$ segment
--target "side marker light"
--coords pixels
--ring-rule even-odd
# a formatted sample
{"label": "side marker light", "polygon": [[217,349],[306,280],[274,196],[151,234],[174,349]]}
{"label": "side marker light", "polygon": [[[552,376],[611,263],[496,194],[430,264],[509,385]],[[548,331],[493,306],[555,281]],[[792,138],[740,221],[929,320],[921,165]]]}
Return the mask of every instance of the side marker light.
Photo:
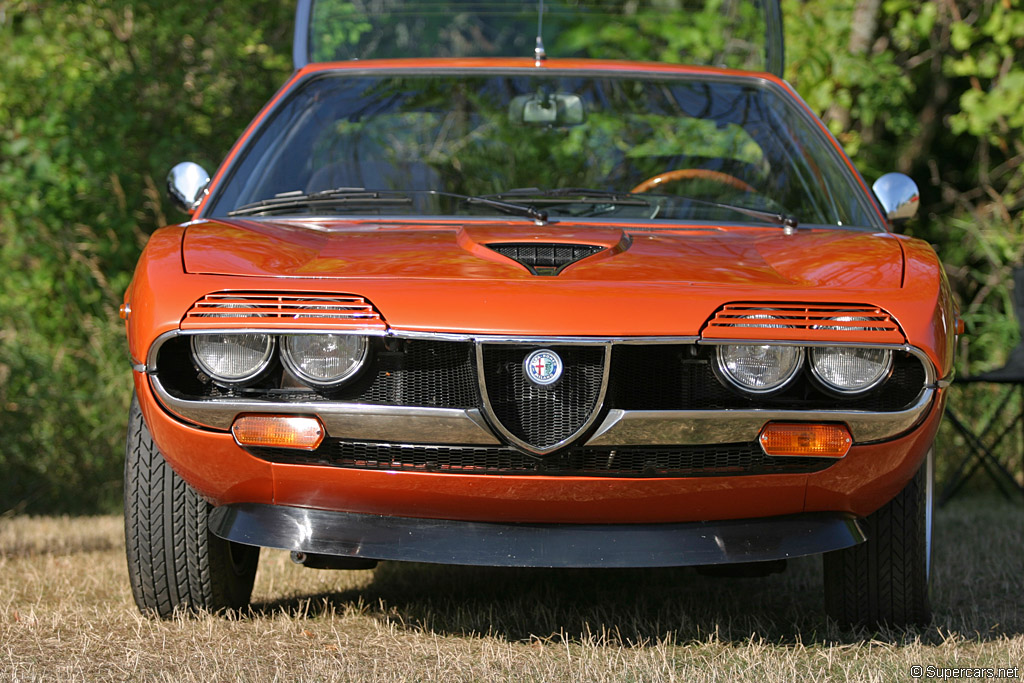
{"label": "side marker light", "polygon": [[763,429],[758,439],[765,454],[771,456],[801,456],[843,458],[851,448],[853,441],[849,431],[845,425],[839,424],[768,423]]}
{"label": "side marker light", "polygon": [[325,437],[325,430],[318,418],[280,415],[244,415],[238,417],[233,424],[231,430],[236,442],[242,447],[288,448],[313,451],[319,446]]}

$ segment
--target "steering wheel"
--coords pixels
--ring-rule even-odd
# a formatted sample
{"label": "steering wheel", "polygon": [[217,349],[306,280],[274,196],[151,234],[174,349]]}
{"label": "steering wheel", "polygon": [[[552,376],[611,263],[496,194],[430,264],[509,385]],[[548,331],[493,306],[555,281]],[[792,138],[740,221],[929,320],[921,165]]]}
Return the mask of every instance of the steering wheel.
{"label": "steering wheel", "polygon": [[712,170],[695,168],[679,169],[667,171],[646,179],[631,190],[631,193],[645,193],[668,183],[691,179],[710,180],[746,192],[757,192],[752,186],[736,177],[722,172]]}

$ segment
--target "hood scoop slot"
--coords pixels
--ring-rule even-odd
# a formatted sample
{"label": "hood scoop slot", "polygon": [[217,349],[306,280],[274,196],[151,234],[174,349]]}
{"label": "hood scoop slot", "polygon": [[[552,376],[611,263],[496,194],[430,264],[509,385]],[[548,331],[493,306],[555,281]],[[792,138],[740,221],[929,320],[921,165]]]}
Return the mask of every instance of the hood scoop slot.
{"label": "hood scoop slot", "polygon": [[484,245],[501,255],[513,260],[529,269],[532,274],[540,276],[556,276],[566,267],[576,262],[606,250],[606,247],[592,244],[575,244],[527,242],[529,243],[492,243]]}

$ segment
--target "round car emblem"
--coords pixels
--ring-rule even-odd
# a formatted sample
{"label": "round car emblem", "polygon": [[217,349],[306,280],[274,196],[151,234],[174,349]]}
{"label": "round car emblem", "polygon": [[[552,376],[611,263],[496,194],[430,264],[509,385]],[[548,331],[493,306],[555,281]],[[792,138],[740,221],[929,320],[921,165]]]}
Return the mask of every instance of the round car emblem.
{"label": "round car emblem", "polygon": [[563,369],[563,361],[557,353],[548,349],[540,349],[529,354],[524,361],[524,369],[527,377],[534,383],[541,386],[547,386],[553,384],[561,377]]}

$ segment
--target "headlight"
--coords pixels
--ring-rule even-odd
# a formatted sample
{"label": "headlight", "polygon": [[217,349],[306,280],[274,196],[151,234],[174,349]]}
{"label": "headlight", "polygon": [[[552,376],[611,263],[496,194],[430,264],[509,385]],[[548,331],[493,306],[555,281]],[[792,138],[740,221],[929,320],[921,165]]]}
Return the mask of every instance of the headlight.
{"label": "headlight", "polygon": [[275,343],[274,337],[264,334],[210,334],[208,335],[196,335],[191,338],[191,345],[193,356],[200,369],[218,382],[228,384],[240,384],[256,378],[271,364]]}
{"label": "headlight", "polygon": [[354,335],[319,334],[302,334],[282,337],[282,359],[286,367],[302,380],[315,386],[326,387],[337,385],[352,377],[364,364],[368,354],[368,343],[366,337]]}
{"label": "headlight", "polygon": [[811,367],[813,375],[827,388],[843,394],[857,394],[865,392],[877,386],[887,378],[892,370],[893,362],[892,352],[887,349],[836,347],[815,347],[811,352]]}
{"label": "headlight", "polygon": [[721,375],[728,381],[745,392],[756,394],[770,393],[782,388],[794,378],[801,368],[804,352],[802,347],[792,346],[760,345],[725,345],[717,347],[717,364]]}

